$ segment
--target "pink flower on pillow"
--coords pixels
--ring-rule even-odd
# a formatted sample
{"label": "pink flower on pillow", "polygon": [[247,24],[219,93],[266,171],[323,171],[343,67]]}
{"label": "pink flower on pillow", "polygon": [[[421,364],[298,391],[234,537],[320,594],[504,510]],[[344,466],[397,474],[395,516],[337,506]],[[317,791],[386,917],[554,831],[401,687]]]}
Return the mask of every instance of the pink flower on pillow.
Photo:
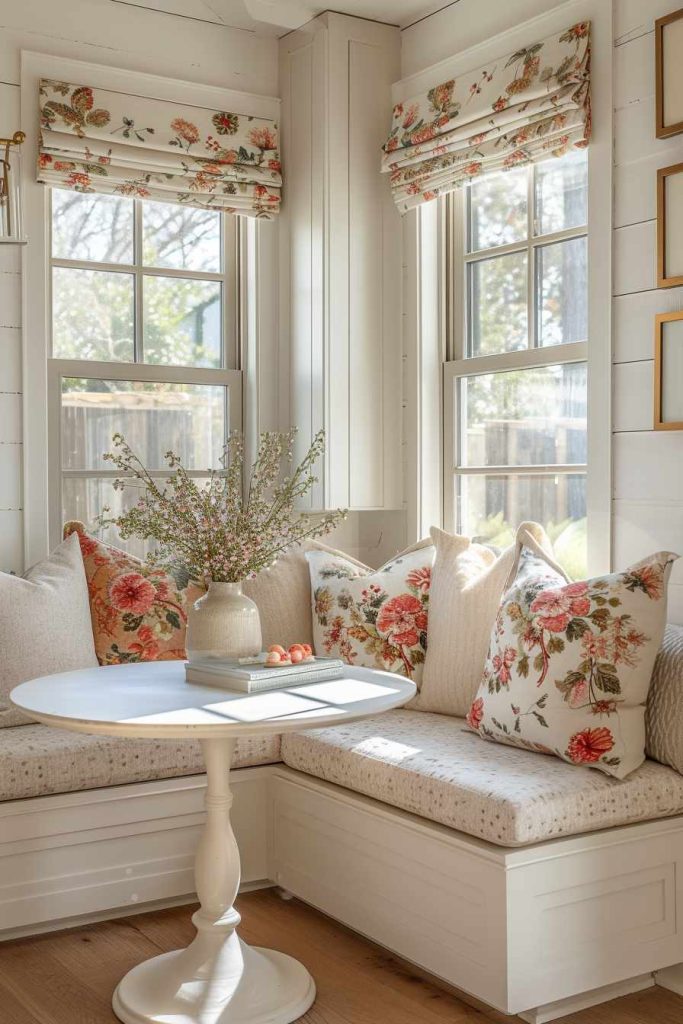
{"label": "pink flower on pillow", "polygon": [[420,639],[420,633],[427,629],[428,617],[420,600],[412,595],[404,594],[388,600],[382,607],[379,613],[376,624],[378,632],[390,638],[392,642],[398,645],[410,647],[417,645]]}
{"label": "pink flower on pillow", "polygon": [[425,594],[429,591],[431,583],[431,566],[425,566],[425,567],[413,569],[406,575],[406,582],[410,587],[419,591],[420,593]]}
{"label": "pink flower on pillow", "polygon": [[471,728],[478,731],[483,718],[484,706],[484,702],[482,697],[479,697],[474,700],[466,717],[466,721]]}
{"label": "pink flower on pillow", "polygon": [[492,663],[494,671],[501,685],[507,687],[511,678],[511,674],[510,669],[517,656],[517,652],[513,647],[509,646],[504,649],[503,655],[495,654],[492,659]]}
{"label": "pink flower on pillow", "polygon": [[112,603],[117,610],[130,612],[135,615],[145,615],[154,604],[156,596],[156,590],[150,581],[138,573],[133,572],[117,577],[113,582],[110,589],[110,598]]}
{"label": "pink flower on pillow", "polygon": [[593,729],[586,729],[573,735],[570,740],[565,754],[574,764],[588,764],[598,762],[603,755],[610,752],[614,745],[614,739],[610,730],[604,726]]}
{"label": "pink flower on pillow", "polygon": [[576,582],[560,589],[545,590],[535,598],[530,607],[531,612],[538,616],[538,623],[542,628],[555,633],[564,632],[571,618],[585,616],[590,612],[590,600],[587,595],[588,587],[586,582]]}
{"label": "pink flower on pillow", "polygon": [[147,625],[142,625],[137,633],[138,642],[129,645],[130,652],[139,656],[140,660],[145,661],[152,661],[158,658],[160,651],[154,632],[151,627]]}

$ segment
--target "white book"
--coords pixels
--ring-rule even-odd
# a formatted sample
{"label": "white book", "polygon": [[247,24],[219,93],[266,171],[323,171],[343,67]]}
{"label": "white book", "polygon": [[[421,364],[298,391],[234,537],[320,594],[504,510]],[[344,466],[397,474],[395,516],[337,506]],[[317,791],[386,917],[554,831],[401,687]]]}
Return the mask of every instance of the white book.
{"label": "white book", "polygon": [[275,673],[270,673],[261,677],[238,676],[210,671],[188,664],[186,666],[186,679],[188,683],[247,693],[253,693],[326,681],[340,678],[343,674],[343,663],[339,663],[341,667],[325,667],[313,666],[305,672],[290,672],[289,666]]}
{"label": "white book", "polygon": [[262,660],[253,659],[240,661],[224,659],[195,659],[187,663],[187,669],[199,671],[205,674],[217,677],[253,681],[271,678],[283,679],[289,676],[300,676],[318,672],[324,669],[335,669],[341,672],[346,665],[339,658],[315,658],[309,661],[282,665],[268,665]]}

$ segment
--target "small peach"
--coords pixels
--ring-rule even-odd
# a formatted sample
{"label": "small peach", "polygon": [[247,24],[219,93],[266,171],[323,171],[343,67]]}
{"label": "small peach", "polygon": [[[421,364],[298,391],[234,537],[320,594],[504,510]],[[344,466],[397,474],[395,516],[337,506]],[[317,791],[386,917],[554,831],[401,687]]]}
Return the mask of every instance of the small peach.
{"label": "small peach", "polygon": [[303,661],[305,656],[302,650],[298,649],[295,649],[291,651],[290,657],[293,664],[299,663]]}
{"label": "small peach", "polygon": [[283,655],[287,653],[284,647],[278,644],[272,644],[268,649],[268,653],[276,653],[280,655]]}
{"label": "small peach", "polygon": [[313,653],[311,645],[305,643],[301,645],[303,648],[306,655],[306,656],[310,657]]}
{"label": "small peach", "polygon": [[280,664],[281,660],[281,656],[277,651],[272,651],[267,654],[265,665],[276,665]]}

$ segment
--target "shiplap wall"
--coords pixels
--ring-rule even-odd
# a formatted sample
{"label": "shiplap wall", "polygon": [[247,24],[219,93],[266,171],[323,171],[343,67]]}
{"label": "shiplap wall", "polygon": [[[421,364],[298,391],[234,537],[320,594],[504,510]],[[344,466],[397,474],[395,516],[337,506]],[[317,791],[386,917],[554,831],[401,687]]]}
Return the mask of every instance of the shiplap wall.
{"label": "shiplap wall", "polygon": [[[674,0],[603,0],[613,8],[614,36],[614,183],[612,373],[613,422],[612,453],[613,462],[612,557],[614,569],[625,566],[661,547],[683,552],[683,432],[655,432],[653,428],[653,337],[655,313],[683,309],[683,288],[656,289],[655,245],[656,241],[656,169],[683,160],[683,134],[666,141],[654,138],[654,20],[678,7]],[[562,4],[545,0],[508,0],[504,7],[482,4],[475,0],[462,0],[402,32],[402,76],[407,76],[538,14]],[[674,567],[670,592],[669,620],[683,623],[683,558]]]}
{"label": "shiplap wall", "polygon": [[[654,20],[677,8],[676,0],[616,0],[614,26],[614,88],[615,114],[614,163],[613,440],[613,559],[616,568],[626,565],[660,547],[683,553],[683,432],[653,432],[653,338],[655,313],[683,309],[683,288],[656,289],[656,171],[660,167],[683,161],[683,134],[664,141],[654,138]],[[683,624],[683,559],[673,566],[669,596],[669,620]]]}
{"label": "shiplap wall", "polygon": [[[19,119],[20,53],[22,49],[46,53],[265,95],[277,95],[277,41],[247,31],[189,17],[172,15],[145,8],[143,0],[136,6],[109,0],[21,0],[21,4],[0,0],[0,136],[11,134],[20,127],[28,133],[37,131],[37,110],[35,124],[20,124]],[[0,246],[0,570],[24,570],[22,524],[22,402],[30,403],[31,395],[22,395],[21,351],[21,250],[15,246]]]}

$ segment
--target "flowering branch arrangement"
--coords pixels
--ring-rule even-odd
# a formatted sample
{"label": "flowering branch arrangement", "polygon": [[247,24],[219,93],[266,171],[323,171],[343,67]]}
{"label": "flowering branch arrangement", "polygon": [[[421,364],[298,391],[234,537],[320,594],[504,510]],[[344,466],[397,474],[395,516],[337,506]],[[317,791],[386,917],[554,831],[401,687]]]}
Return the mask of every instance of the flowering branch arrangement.
{"label": "flowering branch arrangement", "polygon": [[183,568],[191,580],[207,585],[211,582],[241,582],[276,562],[278,556],[294,545],[330,533],[347,514],[346,510],[338,510],[315,517],[299,511],[296,506],[318,480],[312,469],[325,451],[324,431],[319,431],[300,464],[291,470],[295,432],[262,432],[247,486],[243,486],[244,450],[242,437],[234,431],[223,448],[222,470],[208,470],[208,482],[192,478],[172,450],[164,455],[171,475],[164,481],[152,476],[119,432],[112,437],[114,449],[103,457],[126,477],[114,481],[114,490],[135,486],[143,491],[132,508],[113,518],[108,507],[97,519],[101,527],[116,525],[122,539],[137,537],[156,541],[156,547],[147,557],[151,565],[176,565]]}

